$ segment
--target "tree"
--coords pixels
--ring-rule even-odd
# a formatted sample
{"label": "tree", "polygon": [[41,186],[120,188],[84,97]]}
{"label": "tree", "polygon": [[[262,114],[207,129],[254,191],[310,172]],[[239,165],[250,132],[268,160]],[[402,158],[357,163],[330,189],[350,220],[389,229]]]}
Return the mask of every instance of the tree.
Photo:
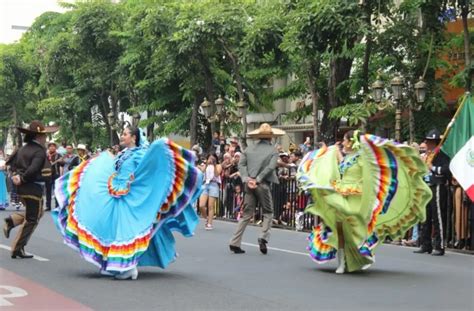
{"label": "tree", "polygon": [[[85,3],[81,2],[75,5],[71,5],[72,10],[63,14],[53,13],[45,13],[37,19],[23,40],[30,46],[30,53],[33,59],[39,60],[36,64],[39,74],[36,92],[41,96],[41,101],[38,105],[38,110],[46,117],[57,120],[62,127],[63,136],[71,137],[75,143],[86,142],[90,146],[94,144],[107,145],[102,136],[109,134],[111,144],[118,143],[118,138],[111,129],[107,116],[111,110],[116,116],[119,110],[127,109],[128,102],[127,98],[122,98],[123,91],[118,87],[118,76],[116,69],[121,50],[118,38],[114,35],[114,31],[118,31],[123,23],[123,18],[118,6],[107,1],[93,1]],[[108,132],[100,131],[105,123]],[[120,102],[123,107],[118,107]]]}
{"label": "tree", "polygon": [[[35,97],[31,85],[31,79],[33,70],[25,60],[25,52],[24,47],[20,44],[17,43],[9,45],[0,45],[0,109],[2,113],[0,116],[0,127],[2,130],[2,140],[5,141],[9,127],[16,127],[22,125],[22,121],[31,120],[34,116],[34,106],[31,105]],[[21,136],[15,131],[13,131],[15,145],[21,145]]]}
{"label": "tree", "polygon": [[[320,139],[318,117],[320,108],[325,112],[322,127],[327,137],[334,137],[334,126],[328,125],[328,112],[340,104],[339,96],[337,90],[349,77],[354,56],[352,51],[357,41],[361,39],[359,35],[361,27],[361,10],[357,1],[332,1],[320,0],[318,1],[300,1],[291,7],[287,15],[288,19],[283,48],[290,56],[297,77],[306,81],[306,86],[311,98],[313,107],[314,139],[315,143]],[[327,87],[317,83],[324,73],[326,75]]]}

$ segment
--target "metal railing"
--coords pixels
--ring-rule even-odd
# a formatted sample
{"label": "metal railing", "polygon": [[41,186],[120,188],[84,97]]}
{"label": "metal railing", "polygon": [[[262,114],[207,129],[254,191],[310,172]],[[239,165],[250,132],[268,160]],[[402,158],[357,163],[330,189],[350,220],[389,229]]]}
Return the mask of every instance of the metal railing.
{"label": "metal railing", "polygon": [[[293,178],[288,179],[280,179],[280,184],[272,184],[271,190],[274,208],[273,225],[279,227],[283,227],[289,229],[295,229],[299,231],[310,231],[315,223],[315,216],[303,213],[310,200],[310,196],[299,191],[297,185],[297,181]],[[243,186],[235,183],[231,180],[225,180],[221,185],[219,200],[217,200],[215,215],[219,218],[234,220],[238,220],[243,210]],[[253,222],[257,223],[262,220],[261,206],[257,206]]]}

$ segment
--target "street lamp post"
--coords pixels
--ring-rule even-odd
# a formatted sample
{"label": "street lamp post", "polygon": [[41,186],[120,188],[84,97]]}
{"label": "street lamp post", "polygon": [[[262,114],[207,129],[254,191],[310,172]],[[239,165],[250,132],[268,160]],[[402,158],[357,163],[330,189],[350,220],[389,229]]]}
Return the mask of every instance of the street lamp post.
{"label": "street lamp post", "polygon": [[116,139],[117,138],[116,134],[120,135],[119,130],[123,129],[126,123],[130,124],[129,122],[124,120],[124,116],[123,112],[120,116],[120,119],[116,116],[114,112],[111,110],[107,115],[108,122],[110,127],[110,143],[112,147],[115,144],[114,135]]}
{"label": "street lamp post", "polygon": [[245,102],[241,100],[237,103],[237,107],[242,123],[242,137],[241,135],[242,147],[245,149],[247,146],[246,138],[247,130],[247,120],[246,116],[247,112],[247,106]]}
{"label": "street lamp post", "polygon": [[422,105],[425,101],[426,95],[426,83],[424,82],[422,77],[420,77],[418,82],[414,84],[415,95],[417,104],[414,108],[413,103],[413,102],[410,98],[409,103],[409,122],[410,140],[410,144],[413,143],[415,134],[415,124],[414,115],[413,111],[416,110],[416,111],[420,110]]}
{"label": "street lamp post", "polygon": [[[403,95],[404,82],[402,77],[397,76],[391,80],[392,96],[396,109],[395,116],[395,140],[399,142],[400,141],[401,119],[401,109],[402,107],[401,102]],[[413,110],[419,110],[424,102],[426,97],[426,84],[420,76],[420,80],[414,85],[415,96],[416,95],[417,106],[413,108],[413,102],[410,97],[408,98],[409,116],[410,143],[412,143],[414,139],[414,132],[415,126],[414,121]],[[388,102],[383,103],[382,100],[384,89],[383,81],[380,80],[380,76],[376,78],[378,79],[372,84],[373,96],[375,102],[380,110],[383,110],[389,106],[393,106],[394,105]]]}
{"label": "street lamp post", "polygon": [[225,110],[224,107],[225,101],[222,97],[220,94],[215,102],[216,110],[216,116],[217,116],[219,120],[219,124],[220,134],[223,135],[224,131],[225,114]]}
{"label": "street lamp post", "polygon": [[[233,120],[235,113],[230,111],[226,111],[225,104],[225,100],[220,94],[218,98],[215,102],[216,112],[213,116],[211,108],[211,103],[205,97],[200,106],[204,115],[208,120],[209,122],[218,121],[220,122],[220,131],[222,135],[224,132],[224,128],[226,119]],[[246,134],[247,130],[246,117],[246,112],[247,106],[244,101],[239,101],[236,105],[238,111],[237,114],[240,119],[241,119],[243,127],[243,134],[241,137],[243,147],[246,147]]]}
{"label": "street lamp post", "polygon": [[110,129],[110,145],[113,146],[114,144],[113,136],[115,124],[115,116],[113,112],[111,110],[107,115],[107,117]]}
{"label": "street lamp post", "polygon": [[404,82],[402,78],[398,76],[394,78],[393,78],[391,82],[392,91],[393,95],[393,98],[395,102],[395,106],[396,110],[395,115],[395,141],[400,142],[401,120],[401,104],[402,94]]}
{"label": "street lamp post", "polygon": [[139,112],[135,112],[132,117],[133,126],[135,127],[139,127],[138,126],[141,116]]}

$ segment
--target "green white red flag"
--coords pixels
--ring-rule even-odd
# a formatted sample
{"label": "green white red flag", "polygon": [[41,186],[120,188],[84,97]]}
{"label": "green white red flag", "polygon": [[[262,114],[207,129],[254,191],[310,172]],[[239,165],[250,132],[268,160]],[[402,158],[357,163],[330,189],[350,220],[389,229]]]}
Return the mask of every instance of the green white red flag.
{"label": "green white red flag", "polygon": [[474,103],[471,95],[466,95],[454,117],[448,126],[448,134],[441,149],[451,158],[450,169],[453,175],[470,198],[472,200],[474,200]]}

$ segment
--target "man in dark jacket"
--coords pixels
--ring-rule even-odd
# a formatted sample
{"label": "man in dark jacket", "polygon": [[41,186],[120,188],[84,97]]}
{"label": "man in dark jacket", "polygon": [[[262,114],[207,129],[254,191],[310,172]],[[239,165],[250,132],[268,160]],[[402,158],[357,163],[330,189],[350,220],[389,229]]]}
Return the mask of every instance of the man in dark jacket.
{"label": "man in dark jacket", "polygon": [[[449,165],[450,161],[449,157],[437,147],[441,140],[440,132],[437,130],[432,130],[427,134],[426,139],[427,150],[425,158],[425,162],[429,169],[429,173],[424,179],[430,187],[433,195],[431,200],[426,207],[426,222],[422,225],[421,242],[421,248],[414,253],[430,253],[435,256],[440,256],[444,255],[444,245],[445,231],[447,219],[447,203],[448,181],[450,177]],[[432,232],[433,234],[433,243],[432,240]]]}
{"label": "man in dark jacket", "polygon": [[27,143],[9,160],[15,169],[12,177],[12,181],[18,188],[18,192],[27,209],[24,213],[15,213],[6,218],[3,230],[6,238],[9,238],[10,232],[15,226],[21,226],[11,248],[11,258],[32,258],[32,255],[27,255],[24,249],[39,222],[43,213],[42,204],[42,199],[45,183],[50,181],[51,175],[51,167],[46,154],[46,150],[44,146],[46,142],[46,135],[48,132],[43,124],[38,121],[32,121],[27,128],[17,128],[21,132],[25,134],[24,141]]}
{"label": "man in dark jacket", "polygon": [[[59,178],[61,165],[60,163],[61,157],[57,151],[57,144],[54,142],[48,142],[48,148],[47,157],[49,162],[51,166],[51,180],[46,183],[46,207],[45,211],[50,211],[52,206],[52,200],[54,197],[54,184],[56,179]],[[58,206],[56,199],[56,203],[55,206]]]}
{"label": "man in dark jacket", "polygon": [[279,182],[276,173],[276,169],[278,158],[278,153],[271,141],[273,137],[285,135],[284,131],[276,129],[272,129],[269,124],[265,123],[256,130],[247,134],[252,138],[260,140],[245,150],[242,155],[239,164],[239,170],[244,186],[245,191],[243,215],[240,219],[236,230],[230,242],[229,246],[231,251],[237,254],[246,252],[241,249],[241,245],[242,237],[246,228],[252,217],[254,217],[257,202],[261,204],[263,216],[262,232],[258,241],[260,250],[263,254],[267,254],[267,244],[269,240],[272,221],[273,219],[273,205],[271,191],[271,184]]}

